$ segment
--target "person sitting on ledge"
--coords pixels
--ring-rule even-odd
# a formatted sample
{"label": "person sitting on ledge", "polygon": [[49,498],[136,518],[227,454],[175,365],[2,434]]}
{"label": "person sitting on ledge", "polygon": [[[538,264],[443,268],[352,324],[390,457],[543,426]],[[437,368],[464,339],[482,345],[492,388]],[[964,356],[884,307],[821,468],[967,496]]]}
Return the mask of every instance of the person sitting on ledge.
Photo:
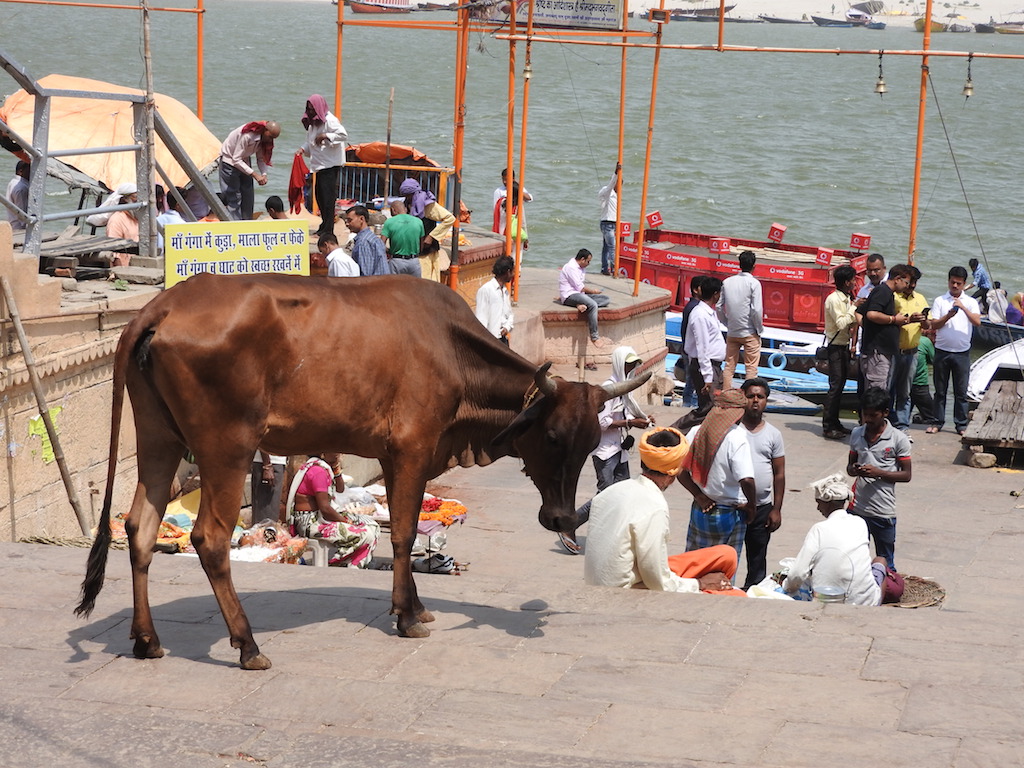
{"label": "person sitting on ledge", "polygon": [[610,300],[599,288],[587,287],[585,283],[585,270],[592,260],[592,253],[586,249],[580,249],[575,257],[567,262],[559,272],[559,299],[565,306],[575,306],[580,313],[586,313],[590,337],[595,346],[599,348],[604,345],[598,334],[598,308],[610,305]]}
{"label": "person sitting on ledge", "polygon": [[675,480],[690,447],[680,431],[667,427],[644,432],[639,442],[642,475],[615,483],[594,497],[591,506],[584,570],[585,580],[589,585],[637,588],[674,592],[709,592],[746,595],[731,584],[738,563],[736,550],[726,544],[668,556],[669,512],[664,492]]}

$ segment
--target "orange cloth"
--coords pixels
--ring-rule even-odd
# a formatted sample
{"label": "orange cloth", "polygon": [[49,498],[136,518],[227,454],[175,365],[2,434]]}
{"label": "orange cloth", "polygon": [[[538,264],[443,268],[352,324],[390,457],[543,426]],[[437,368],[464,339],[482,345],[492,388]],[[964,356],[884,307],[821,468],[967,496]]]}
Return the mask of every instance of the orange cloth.
{"label": "orange cloth", "polygon": [[[736,549],[728,545],[718,545],[686,552],[668,557],[668,564],[671,571],[682,578],[698,579],[712,572],[723,572],[730,580],[734,577],[738,564]],[[721,594],[725,595],[746,596],[744,591],[734,588],[729,590],[713,591],[704,590],[709,594]]]}
{"label": "orange cloth", "polygon": [[[651,430],[642,434],[639,445],[639,451],[642,463],[653,470],[674,477],[681,471],[683,463],[689,451],[689,443],[680,431],[671,427],[664,427]],[[650,445],[648,441],[650,437],[662,431],[668,431],[677,435],[680,441],[676,446],[658,447]]]}

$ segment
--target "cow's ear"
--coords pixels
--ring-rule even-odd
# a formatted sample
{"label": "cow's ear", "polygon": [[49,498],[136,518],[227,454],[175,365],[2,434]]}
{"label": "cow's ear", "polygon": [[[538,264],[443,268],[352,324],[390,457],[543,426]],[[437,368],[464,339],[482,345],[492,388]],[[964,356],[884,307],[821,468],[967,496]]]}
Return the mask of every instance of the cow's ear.
{"label": "cow's ear", "polygon": [[544,397],[536,399],[526,410],[519,413],[511,423],[491,440],[491,447],[505,454],[511,453],[512,449],[511,443],[526,431],[540,415]]}

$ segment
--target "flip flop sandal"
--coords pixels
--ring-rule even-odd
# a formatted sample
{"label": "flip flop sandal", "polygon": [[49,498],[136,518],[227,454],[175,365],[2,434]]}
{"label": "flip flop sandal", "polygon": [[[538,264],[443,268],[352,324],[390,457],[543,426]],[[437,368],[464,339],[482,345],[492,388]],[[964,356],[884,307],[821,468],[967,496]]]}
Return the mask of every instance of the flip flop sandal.
{"label": "flip flop sandal", "polygon": [[579,555],[581,551],[579,544],[572,538],[563,532],[558,532],[558,538],[561,545],[570,555]]}

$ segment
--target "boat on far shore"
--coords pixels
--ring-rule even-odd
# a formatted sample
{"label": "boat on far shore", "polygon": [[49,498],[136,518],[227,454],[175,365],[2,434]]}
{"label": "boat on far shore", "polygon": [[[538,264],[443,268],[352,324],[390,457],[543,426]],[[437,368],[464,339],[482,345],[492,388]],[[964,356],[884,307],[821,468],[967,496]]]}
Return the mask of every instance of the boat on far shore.
{"label": "boat on far shore", "polygon": [[834,19],[825,17],[813,16],[812,14],[811,18],[813,23],[821,27],[850,28],[856,25],[853,22],[847,19]]}
{"label": "boat on far shore", "polygon": [[[930,29],[932,33],[946,32],[948,25],[932,18]],[[917,32],[923,33],[925,26],[925,17],[920,17],[914,20],[914,27]]]}
{"label": "boat on far shore", "polygon": [[814,22],[808,19],[791,19],[771,16],[760,13],[759,18],[767,23],[778,24],[789,24],[810,25],[814,23]]}

